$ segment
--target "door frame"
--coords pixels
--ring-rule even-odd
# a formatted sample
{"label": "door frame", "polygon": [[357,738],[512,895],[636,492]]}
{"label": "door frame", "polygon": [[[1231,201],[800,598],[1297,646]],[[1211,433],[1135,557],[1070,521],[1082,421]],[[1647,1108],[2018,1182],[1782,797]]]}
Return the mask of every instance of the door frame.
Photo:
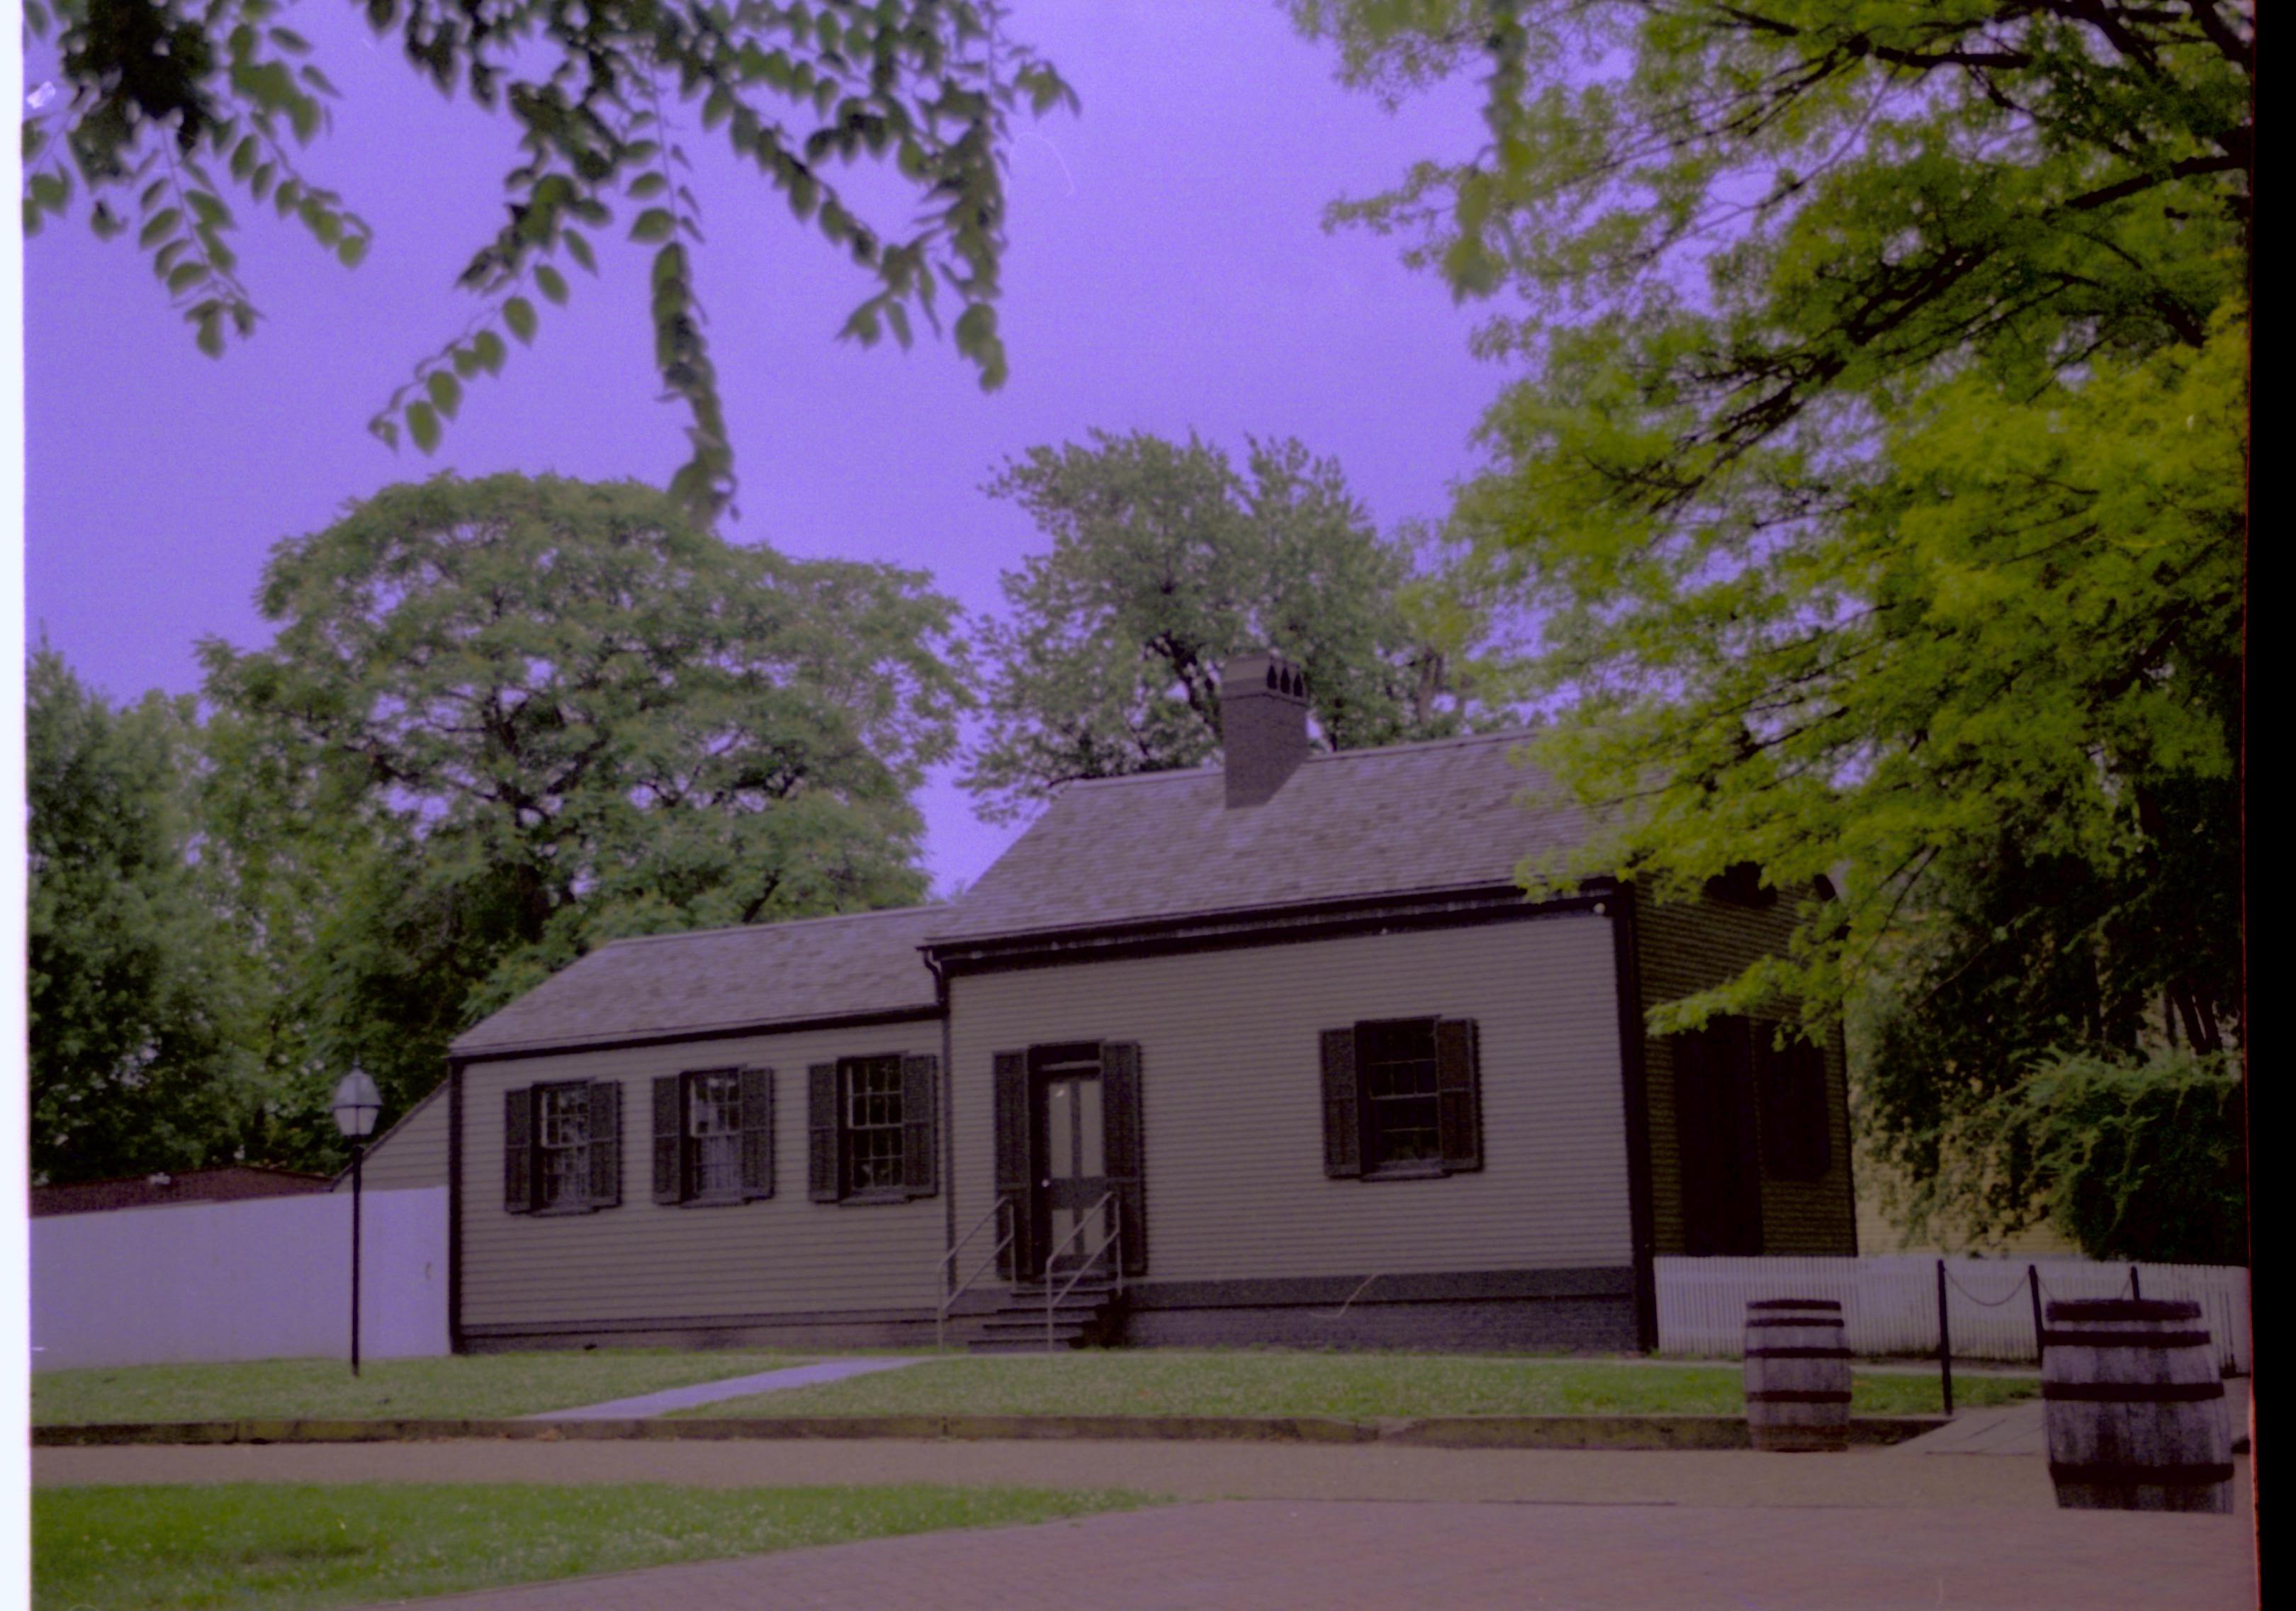
{"label": "door frame", "polygon": [[[1107,1173],[1109,1114],[1102,1041],[1046,1043],[1031,1047],[1028,1054],[1028,1138],[1029,1164],[1027,1191],[1030,1255],[1024,1278],[1043,1278],[1050,1262],[1054,1210],[1061,1206],[1088,1207],[1090,1203],[1056,1204],[1053,1198],[1067,1194],[1054,1188],[1046,1172],[1051,1163],[1048,1089],[1056,1081],[1087,1077],[1103,1082],[1100,1138],[1103,1172],[1101,1177],[1067,1177],[1073,1179],[1097,1179],[1102,1192],[1113,1189],[1115,1182]],[[1096,1256],[1105,1265],[1111,1255],[1106,1251]],[[1072,1265],[1056,1273],[1073,1274]]]}

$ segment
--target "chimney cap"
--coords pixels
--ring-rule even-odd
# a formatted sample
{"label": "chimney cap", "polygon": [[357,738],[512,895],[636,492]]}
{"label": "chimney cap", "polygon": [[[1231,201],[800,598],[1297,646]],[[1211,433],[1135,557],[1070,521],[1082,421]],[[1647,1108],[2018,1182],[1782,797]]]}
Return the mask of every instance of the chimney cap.
{"label": "chimney cap", "polygon": [[1257,693],[1275,695],[1304,703],[1308,697],[1305,675],[1287,659],[1271,651],[1259,651],[1230,656],[1223,665],[1222,697]]}

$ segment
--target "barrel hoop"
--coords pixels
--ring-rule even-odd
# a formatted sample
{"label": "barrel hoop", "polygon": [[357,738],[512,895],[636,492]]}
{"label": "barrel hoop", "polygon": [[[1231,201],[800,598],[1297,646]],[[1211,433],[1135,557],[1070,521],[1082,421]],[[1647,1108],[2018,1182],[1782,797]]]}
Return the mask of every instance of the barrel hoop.
{"label": "barrel hoop", "polygon": [[1803,1300],[1782,1299],[1751,1301],[1747,1306],[1750,1310],[1765,1311],[1789,1309],[1807,1309],[1841,1311],[1841,1305],[1838,1300]]}
{"label": "barrel hoop", "polygon": [[2062,1484],[2088,1484],[2103,1485],[2198,1486],[2230,1482],[2234,1475],[2231,1463],[2203,1463],[2171,1466],[2151,1466],[2120,1463],[2076,1464],[2050,1461],[2052,1480]]}
{"label": "barrel hoop", "polygon": [[2046,1348],[2078,1347],[2164,1349],[2209,1346],[2212,1339],[2207,1331],[2154,1332],[2093,1332],[2049,1330],[2044,1333]]}
{"label": "barrel hoop", "polygon": [[1778,1346],[1745,1349],[1745,1357],[1751,1359],[1804,1359],[1848,1360],[1854,1357],[1847,1347],[1816,1347]]}
{"label": "barrel hoop", "polygon": [[1744,1324],[1751,1328],[1794,1327],[1821,1327],[1836,1330],[1843,1330],[1844,1323],[1839,1317],[1813,1317],[1807,1319],[1774,1318],[1749,1319]]}
{"label": "barrel hoop", "polygon": [[2201,1304],[2188,1300],[2131,1299],[2104,1299],[2097,1300],[2051,1300],[2045,1307],[2049,1320],[2097,1321],[2168,1320],[2200,1319]]}
{"label": "barrel hoop", "polygon": [[2054,1401],[2143,1402],[2178,1402],[2212,1401],[2224,1398],[2223,1382],[2111,1383],[2043,1382],[2042,1398]]}
{"label": "barrel hoop", "polygon": [[1747,1391],[1745,1397],[1751,1402],[1786,1403],[1849,1403],[1853,1396],[1849,1392],[1806,1389],[1767,1389]]}

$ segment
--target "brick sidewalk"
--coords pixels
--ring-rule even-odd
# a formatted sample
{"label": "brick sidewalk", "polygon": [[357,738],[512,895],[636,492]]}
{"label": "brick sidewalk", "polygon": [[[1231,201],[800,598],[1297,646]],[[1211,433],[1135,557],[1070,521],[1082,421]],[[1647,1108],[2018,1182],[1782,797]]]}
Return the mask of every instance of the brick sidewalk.
{"label": "brick sidewalk", "polygon": [[1866,1511],[1453,1503],[1250,1501],[1183,1506],[1023,1528],[939,1533],[573,1580],[420,1602],[444,1611],[882,1611],[889,1605],[967,1611],[1085,1606],[1111,1611],[1254,1608],[1570,1607],[1594,1611],[1759,1607],[1765,1611],[1864,1611],[1888,1607],[1997,1611],[2205,1611],[2254,1603],[2246,1529],[2234,1518],[2027,1510]]}

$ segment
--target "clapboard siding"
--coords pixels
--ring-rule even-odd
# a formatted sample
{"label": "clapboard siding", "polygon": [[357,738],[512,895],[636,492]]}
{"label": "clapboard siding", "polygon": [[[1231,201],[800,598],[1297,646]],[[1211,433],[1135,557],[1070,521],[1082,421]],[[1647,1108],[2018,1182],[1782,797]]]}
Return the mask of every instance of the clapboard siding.
{"label": "clapboard siding", "polygon": [[[809,1202],[807,1182],[807,1065],[847,1056],[941,1053],[938,1018],[856,1029],[743,1037],[468,1064],[463,1073],[463,1323],[472,1327],[599,1322],[891,1310],[931,1313],[944,1239],[943,1204],[937,1199],[845,1204]],[[668,1206],[650,1200],[651,1080],[685,1071],[732,1065],[769,1066],[775,1070],[775,1196],[768,1199],[721,1206]],[[558,1080],[619,1081],[623,1087],[621,1205],[594,1212],[561,1216],[508,1213],[502,1204],[504,1091],[512,1088]]]}
{"label": "clapboard siding", "polygon": [[[1784,952],[1795,923],[1794,900],[1784,895],[1771,908],[1755,908],[1708,899],[1644,907],[1638,916],[1640,975],[1644,1005],[1650,1007],[1725,983],[1762,955]],[[1807,1182],[1764,1177],[1761,1185],[1764,1252],[1774,1254],[1855,1254],[1857,1217],[1851,1193],[1850,1137],[1843,1042],[1838,1030],[1824,1048],[1831,1162],[1824,1177]],[[1666,1038],[1650,1037],[1644,1045],[1655,1252],[1677,1255],[1685,1251],[1671,1047]]]}
{"label": "clapboard siding", "polygon": [[[954,1149],[957,1224],[968,1225],[986,1209],[993,1188],[991,1061],[996,1052],[1071,1039],[1137,1041],[1141,1049],[1149,1271],[1152,1281],[1626,1265],[1631,1248],[1612,940],[1608,919],[1577,912],[1435,932],[1356,937],[954,977],[949,983],[955,1085]],[[1318,1032],[1362,1020],[1425,1015],[1474,1018],[1479,1024],[1484,1169],[1436,1179],[1330,1179],[1324,1175]]]}
{"label": "clapboard siding", "polygon": [[[374,1141],[361,1164],[361,1188],[365,1191],[444,1187],[448,1182],[448,1105],[446,1084],[442,1081]],[[351,1183],[348,1170],[338,1178],[331,1189],[348,1192]]]}

